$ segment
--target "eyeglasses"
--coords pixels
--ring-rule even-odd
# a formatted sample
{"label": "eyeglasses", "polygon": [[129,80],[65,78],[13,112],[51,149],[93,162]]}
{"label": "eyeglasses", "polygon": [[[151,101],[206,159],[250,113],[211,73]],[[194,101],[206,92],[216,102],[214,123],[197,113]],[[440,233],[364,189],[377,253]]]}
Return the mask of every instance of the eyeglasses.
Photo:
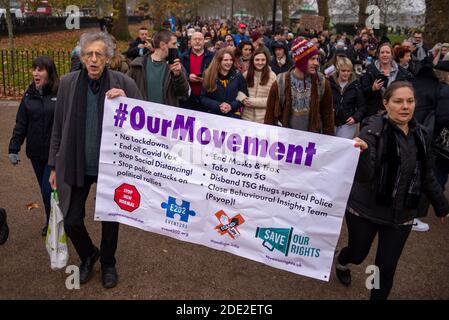
{"label": "eyeglasses", "polygon": [[88,59],[92,59],[94,55],[95,55],[97,59],[104,59],[106,55],[104,53],[93,51],[88,51],[90,52],[85,52],[83,55],[87,57]]}

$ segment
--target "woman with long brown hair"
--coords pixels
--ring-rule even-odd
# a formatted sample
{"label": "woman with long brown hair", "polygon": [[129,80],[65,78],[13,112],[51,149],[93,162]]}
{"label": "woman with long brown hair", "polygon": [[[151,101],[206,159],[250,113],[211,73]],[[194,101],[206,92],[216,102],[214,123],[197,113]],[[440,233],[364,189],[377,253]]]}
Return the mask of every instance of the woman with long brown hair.
{"label": "woman with long brown hair", "polygon": [[267,105],[267,100],[271,86],[276,79],[276,74],[273,72],[268,64],[269,62],[270,56],[266,49],[262,48],[257,48],[250,60],[248,71],[243,74],[247,83],[249,95],[247,95],[240,93],[238,98],[244,105],[242,119],[260,123],[264,123],[264,121]]}
{"label": "woman with long brown hair", "polygon": [[232,49],[227,48],[219,50],[215,55],[214,58],[208,68],[206,69],[200,101],[206,111],[212,113],[237,118],[241,118],[240,109],[243,105],[237,98],[239,91],[247,95],[248,93],[246,82],[242,74],[236,70],[234,66],[235,58]]}

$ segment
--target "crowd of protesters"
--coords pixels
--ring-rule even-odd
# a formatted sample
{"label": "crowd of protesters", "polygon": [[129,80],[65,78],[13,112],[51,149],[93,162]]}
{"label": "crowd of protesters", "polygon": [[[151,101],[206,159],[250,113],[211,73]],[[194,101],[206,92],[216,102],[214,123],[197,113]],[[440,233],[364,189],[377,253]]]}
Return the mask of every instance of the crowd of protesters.
{"label": "crowd of protesters", "polygon": [[[392,287],[395,270],[405,243],[411,230],[427,231],[429,226],[417,218],[427,215],[429,203],[433,205],[436,215],[442,219],[449,214],[449,205],[443,194],[449,171],[449,162],[444,144],[449,138],[449,43],[437,44],[430,50],[424,46],[424,33],[418,30],[401,43],[391,43],[387,37],[377,38],[372,29],[363,28],[351,39],[346,33],[336,34],[326,31],[305,30],[295,35],[285,27],[271,35],[266,27],[240,21],[234,24],[216,22],[187,25],[178,31],[161,30],[150,36],[146,27],[142,27],[126,52],[118,52],[115,39],[105,33],[84,33],[73,53],[72,72],[59,80],[52,61],[46,57],[37,58],[33,63],[33,81],[22,100],[9,147],[9,159],[14,166],[18,164],[21,145],[27,139],[27,155],[32,162],[41,191],[48,219],[50,189],[57,187],[60,193],[65,229],[81,260],[80,281],[84,284],[91,278],[95,262],[101,258],[103,287],[113,288],[118,282],[115,257],[119,228],[118,223],[104,222],[100,251],[92,242],[84,224],[85,204],[91,185],[97,181],[102,116],[104,98],[123,96],[270,125],[353,139],[361,154],[346,213],[349,243],[337,256],[336,277],[345,285],[351,284],[350,263],[359,264],[366,258],[375,236],[380,235],[376,258],[381,276],[381,288],[372,290],[371,299],[386,299]],[[7,239],[6,211],[0,210],[0,221],[0,245]]]}

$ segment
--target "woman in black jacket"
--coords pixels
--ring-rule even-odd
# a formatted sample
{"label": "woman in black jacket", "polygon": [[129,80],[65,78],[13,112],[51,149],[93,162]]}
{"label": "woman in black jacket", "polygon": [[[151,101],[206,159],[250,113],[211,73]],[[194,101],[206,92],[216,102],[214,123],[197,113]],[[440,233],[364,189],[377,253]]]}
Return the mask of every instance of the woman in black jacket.
{"label": "woman in black jacket", "polygon": [[231,48],[225,48],[216,53],[211,63],[205,72],[205,76],[202,90],[200,98],[200,103],[206,111],[214,114],[223,115],[235,118],[241,118],[241,113],[243,105],[237,98],[239,91],[249,97],[246,81],[242,74],[234,68],[235,59]]}
{"label": "woman in black jacket", "polygon": [[30,159],[40,187],[46,214],[46,223],[42,231],[42,236],[46,236],[50,209],[50,202],[51,188],[49,182],[50,167],[47,165],[50,141],[53,123],[53,118],[59,79],[55,65],[52,59],[46,56],[42,56],[34,59],[32,63],[32,70],[33,81],[26,91],[19,107],[16,118],[16,122],[9,145],[9,160],[14,166],[20,162],[18,154],[26,137],[26,155]]}
{"label": "woman in black jacket", "polygon": [[397,64],[393,58],[393,51],[390,43],[384,43],[379,46],[377,53],[377,60],[367,66],[365,74],[360,79],[362,89],[364,93],[367,109],[366,116],[370,116],[376,114],[383,109],[382,96],[388,86],[395,81],[412,81],[412,74]]}
{"label": "woman in black jacket", "polygon": [[369,118],[356,141],[356,146],[362,150],[349,200],[345,217],[348,230],[348,246],[342,249],[337,259],[336,275],[343,284],[350,285],[351,276],[348,264],[361,264],[368,254],[374,238],[378,234],[378,245],[375,264],[379,269],[379,282],[375,284],[371,292],[371,299],[387,299],[393,284],[393,279],[398,261],[411,230],[421,196],[425,194],[432,204],[442,223],[449,212],[449,205],[435,177],[429,151],[430,142],[426,137],[426,132],[413,118],[415,99],[412,85],[407,82],[395,82],[385,91],[383,103],[387,111],[387,115],[377,115]]}
{"label": "woman in black jacket", "polygon": [[333,103],[335,115],[336,136],[344,138],[353,139],[356,133],[357,125],[363,118],[365,111],[365,105],[363,93],[354,73],[352,62],[347,57],[342,57],[337,61],[336,68],[337,72],[332,76],[330,78],[330,84],[332,89]]}

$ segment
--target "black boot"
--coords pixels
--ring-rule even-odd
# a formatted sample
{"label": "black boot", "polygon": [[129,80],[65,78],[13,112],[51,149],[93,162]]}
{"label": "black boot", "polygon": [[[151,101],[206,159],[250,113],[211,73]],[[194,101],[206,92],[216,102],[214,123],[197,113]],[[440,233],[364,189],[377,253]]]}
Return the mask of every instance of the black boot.
{"label": "black boot", "polygon": [[94,250],[91,256],[89,256],[86,260],[82,262],[79,269],[80,271],[80,283],[83,284],[87,283],[89,281],[93,274],[93,269],[96,262],[100,256],[100,252],[99,249],[94,246],[93,249]]}
{"label": "black boot", "polygon": [[350,269],[346,267],[346,268],[344,271],[337,263],[336,269],[335,269],[337,277],[342,284],[346,286],[349,286],[351,283],[351,273]]}
{"label": "black boot", "polygon": [[2,245],[7,241],[9,234],[9,228],[7,224],[7,215],[5,209],[1,208],[0,209],[0,245]]}

